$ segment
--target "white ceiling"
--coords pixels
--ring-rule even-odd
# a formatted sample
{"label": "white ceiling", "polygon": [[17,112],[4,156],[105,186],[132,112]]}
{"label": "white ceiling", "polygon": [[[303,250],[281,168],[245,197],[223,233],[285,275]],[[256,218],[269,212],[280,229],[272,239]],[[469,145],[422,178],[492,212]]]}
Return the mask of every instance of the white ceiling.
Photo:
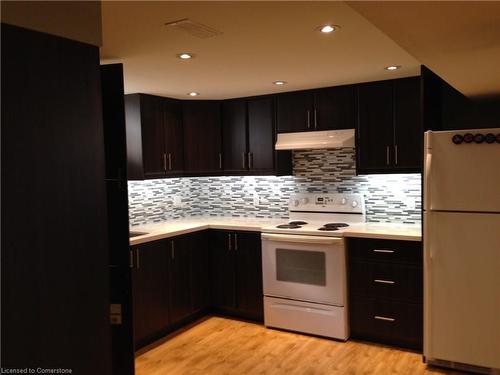
{"label": "white ceiling", "polygon": [[470,97],[493,97],[500,96],[500,1],[356,1],[347,3],[378,27],[403,48],[461,92]]}
{"label": "white ceiling", "polygon": [[[102,63],[122,62],[124,66],[126,93],[139,92],[186,99],[188,92],[195,91],[200,93],[199,99],[218,99],[263,94],[276,92],[418,75],[420,63],[385,34],[343,2],[232,2],[183,2],[104,1],[102,5],[103,31]],[[199,39],[181,31],[168,28],[163,23],[188,18],[224,32],[210,39]],[[340,31],[325,36],[314,29],[327,22],[342,26]],[[197,57],[188,61],[179,60],[175,55],[185,51],[194,53]],[[399,71],[387,72],[383,67],[395,64],[403,66]],[[286,80],[288,84],[279,88],[271,83],[277,80]]]}

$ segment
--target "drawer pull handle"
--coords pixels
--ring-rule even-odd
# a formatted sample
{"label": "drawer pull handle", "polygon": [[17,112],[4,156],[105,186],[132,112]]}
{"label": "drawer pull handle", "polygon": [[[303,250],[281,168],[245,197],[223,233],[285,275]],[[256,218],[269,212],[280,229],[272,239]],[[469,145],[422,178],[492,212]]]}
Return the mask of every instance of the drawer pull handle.
{"label": "drawer pull handle", "polygon": [[376,283],[387,284],[395,284],[395,281],[389,280],[378,279],[374,279],[375,284]]}
{"label": "drawer pull handle", "polygon": [[374,249],[373,252],[380,253],[395,253],[395,251],[394,250],[380,249]]}
{"label": "drawer pull handle", "polygon": [[374,316],[374,319],[379,320],[391,322],[393,322],[397,319],[388,317],[380,316]]}

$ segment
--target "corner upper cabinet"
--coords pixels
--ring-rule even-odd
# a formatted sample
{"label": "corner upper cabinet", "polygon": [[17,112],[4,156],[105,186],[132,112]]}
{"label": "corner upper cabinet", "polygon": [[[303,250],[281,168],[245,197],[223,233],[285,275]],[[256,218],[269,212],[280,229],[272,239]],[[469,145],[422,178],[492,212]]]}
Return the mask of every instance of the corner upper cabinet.
{"label": "corner upper cabinet", "polygon": [[207,101],[184,101],[182,104],[184,139],[184,172],[188,175],[220,175],[222,171],[221,125],[221,109],[219,101],[205,100]]}
{"label": "corner upper cabinet", "polygon": [[183,165],[181,104],[176,100],[142,94],[131,94],[125,96],[125,103],[127,142],[128,178],[132,180],[138,180],[160,178],[182,174]]}
{"label": "corner upper cabinet", "polygon": [[359,84],[357,89],[358,109],[356,132],[356,157],[358,174],[385,173],[421,172],[421,164],[423,131],[421,123],[420,84],[420,77],[412,77],[400,79]]}

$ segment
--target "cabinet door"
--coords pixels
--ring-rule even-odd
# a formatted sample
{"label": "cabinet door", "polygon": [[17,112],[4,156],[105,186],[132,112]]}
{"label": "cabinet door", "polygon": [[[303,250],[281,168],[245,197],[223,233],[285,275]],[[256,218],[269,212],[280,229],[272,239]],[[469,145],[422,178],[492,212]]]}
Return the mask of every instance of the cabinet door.
{"label": "cabinet door", "polygon": [[235,252],[233,248],[231,232],[223,231],[210,231],[210,271],[212,304],[217,309],[227,309],[234,310],[236,307],[235,274]]}
{"label": "cabinet door", "polygon": [[260,233],[240,232],[233,233],[234,243],[234,248],[236,255],[237,294],[237,308],[239,313],[244,317],[261,321],[263,320],[263,304],[262,271],[261,240]]}
{"label": "cabinet door", "polygon": [[411,77],[409,78],[399,79],[394,81],[394,100],[395,132],[394,155],[394,168],[399,170],[420,172],[422,168],[423,142],[423,128],[421,122],[420,83],[420,77]]}
{"label": "cabinet door", "polygon": [[393,88],[392,81],[377,82],[358,85],[358,112],[357,135],[357,145],[356,149],[358,173],[384,172],[392,169],[393,151]]}
{"label": "cabinet door", "polygon": [[277,118],[278,132],[296,132],[314,130],[313,121],[313,98],[310,91],[301,91],[297,92],[294,92],[277,95]]}
{"label": "cabinet door", "polygon": [[166,241],[159,241],[133,247],[132,251],[134,267],[132,272],[133,292],[133,310],[134,332],[134,341],[136,349],[162,336],[168,328],[169,320],[168,297],[168,262],[167,245]]}
{"label": "cabinet door", "polygon": [[275,151],[274,147],[275,140],[274,123],[273,100],[270,96],[265,98],[253,99],[248,100],[248,124],[249,160],[249,166],[251,171],[273,171],[275,167],[274,162]]}
{"label": "cabinet door", "polygon": [[164,142],[165,146],[165,160],[164,162],[167,175],[181,175],[183,170],[183,161],[184,157],[183,152],[183,141],[182,118],[182,106],[180,101],[165,99],[163,103]]}
{"label": "cabinet door", "polygon": [[222,103],[222,142],[223,168],[225,172],[241,172],[246,171],[248,167],[247,156],[247,132],[246,119],[247,113],[245,100],[229,100]]}
{"label": "cabinet door", "polygon": [[347,85],[317,90],[314,94],[314,105],[313,122],[315,130],[355,129],[355,85]]}
{"label": "cabinet door", "polygon": [[163,98],[147,95],[140,95],[142,142],[142,150],[144,178],[157,178],[165,176],[164,152]]}
{"label": "cabinet door", "polygon": [[198,232],[189,235],[191,262],[191,269],[190,273],[191,277],[191,301],[192,313],[203,311],[209,306],[209,272],[208,239],[208,232]]}
{"label": "cabinet door", "polygon": [[177,237],[168,241],[169,248],[168,252],[169,257],[170,295],[170,319],[172,324],[179,322],[188,317],[191,312],[191,298],[190,275],[191,262],[190,249],[190,236]]}
{"label": "cabinet door", "polygon": [[184,150],[184,170],[186,174],[194,174],[205,175],[209,174],[220,173],[222,169],[221,138],[220,103],[217,101],[188,101],[183,103]]}

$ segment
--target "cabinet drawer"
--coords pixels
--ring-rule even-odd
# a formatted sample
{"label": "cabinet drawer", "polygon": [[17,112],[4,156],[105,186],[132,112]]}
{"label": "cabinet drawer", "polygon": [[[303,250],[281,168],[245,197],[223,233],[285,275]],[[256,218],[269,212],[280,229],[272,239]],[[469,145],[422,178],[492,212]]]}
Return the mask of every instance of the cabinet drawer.
{"label": "cabinet drawer", "polygon": [[423,281],[422,268],[418,266],[393,263],[387,263],[356,261],[351,261],[349,267],[349,289],[352,294],[362,294],[377,298],[381,297],[417,303],[422,303],[422,291]]}
{"label": "cabinet drawer", "polygon": [[421,350],[423,337],[423,320],[422,305],[409,303],[397,302],[381,299],[355,297],[350,300],[350,320],[351,336],[355,338],[374,341],[404,347]]}
{"label": "cabinet drawer", "polygon": [[353,259],[370,260],[385,262],[404,262],[422,265],[422,242],[412,241],[383,240],[379,239],[368,239],[350,238],[348,241],[348,251],[349,257]]}

